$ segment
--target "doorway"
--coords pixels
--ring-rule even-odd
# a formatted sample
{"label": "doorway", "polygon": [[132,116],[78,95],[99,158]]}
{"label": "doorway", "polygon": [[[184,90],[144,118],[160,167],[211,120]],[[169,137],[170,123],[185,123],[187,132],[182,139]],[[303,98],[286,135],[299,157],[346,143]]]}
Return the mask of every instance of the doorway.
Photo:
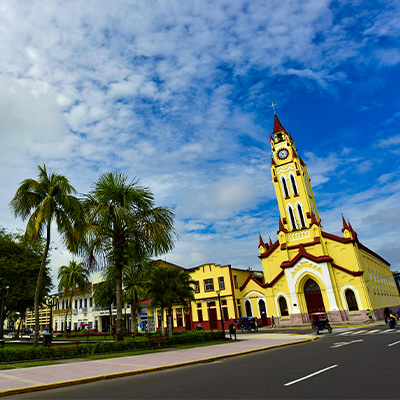
{"label": "doorway", "polygon": [[321,312],[325,312],[325,308],[321,291],[319,286],[313,279],[308,279],[304,286],[304,293],[306,301],[308,313]]}
{"label": "doorway", "polygon": [[259,309],[261,320],[262,327],[263,326],[267,326],[268,324],[268,322],[266,310],[266,306],[264,300],[260,299],[259,302]]}

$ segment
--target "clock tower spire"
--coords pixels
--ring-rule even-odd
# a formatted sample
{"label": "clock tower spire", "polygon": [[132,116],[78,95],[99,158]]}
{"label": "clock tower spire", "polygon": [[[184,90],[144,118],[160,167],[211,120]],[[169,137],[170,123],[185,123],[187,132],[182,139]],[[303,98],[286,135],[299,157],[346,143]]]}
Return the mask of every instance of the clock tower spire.
{"label": "clock tower spire", "polygon": [[321,231],[320,224],[320,220],[312,190],[306,165],[302,159],[298,155],[294,140],[281,123],[276,113],[274,116],[274,129],[270,136],[270,141],[272,153],[271,172],[277,198],[282,222],[287,234],[305,229],[309,229],[312,225],[316,225]]}

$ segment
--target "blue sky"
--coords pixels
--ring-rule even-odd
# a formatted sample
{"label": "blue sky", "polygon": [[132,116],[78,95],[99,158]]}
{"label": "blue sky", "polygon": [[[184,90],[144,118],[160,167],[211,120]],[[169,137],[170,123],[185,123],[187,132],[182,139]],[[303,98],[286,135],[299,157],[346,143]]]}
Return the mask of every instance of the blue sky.
{"label": "blue sky", "polygon": [[[162,258],[188,268],[205,263],[230,264],[234,267],[261,269],[258,253],[258,234],[275,241],[278,224],[278,209],[270,173],[269,133],[273,128],[271,101],[277,103],[276,112],[285,128],[292,133],[299,153],[307,164],[324,230],[341,235],[341,212],[349,219],[363,243],[387,259],[394,270],[399,269],[400,243],[399,169],[400,141],[399,125],[400,1],[206,1],[19,1],[3,0],[0,7],[0,128],[2,156],[0,160],[0,224],[12,230],[25,228],[25,224],[11,214],[8,204],[22,179],[37,176],[37,164],[43,163],[56,172],[66,175],[79,192],[86,193],[102,171],[121,171],[153,189],[157,205],[173,206],[176,216],[176,228],[180,236],[174,250]],[[54,272],[72,258],[59,244],[55,232],[51,264]]]}

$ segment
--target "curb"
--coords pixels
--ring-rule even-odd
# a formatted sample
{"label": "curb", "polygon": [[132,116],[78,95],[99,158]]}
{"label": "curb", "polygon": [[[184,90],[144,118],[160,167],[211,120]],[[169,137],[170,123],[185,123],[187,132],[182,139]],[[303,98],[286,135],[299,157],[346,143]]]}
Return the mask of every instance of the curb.
{"label": "curb", "polygon": [[84,378],[76,380],[61,382],[46,384],[36,386],[13,389],[2,391],[0,391],[0,397],[19,394],[51,389],[70,386],[85,383],[131,376],[152,372],[176,368],[183,366],[212,362],[218,360],[267,350],[299,344],[310,342],[319,338],[317,337],[313,338],[309,338],[294,342],[281,344],[250,350],[207,358],[163,366],[155,367],[132,371],[130,371]]}

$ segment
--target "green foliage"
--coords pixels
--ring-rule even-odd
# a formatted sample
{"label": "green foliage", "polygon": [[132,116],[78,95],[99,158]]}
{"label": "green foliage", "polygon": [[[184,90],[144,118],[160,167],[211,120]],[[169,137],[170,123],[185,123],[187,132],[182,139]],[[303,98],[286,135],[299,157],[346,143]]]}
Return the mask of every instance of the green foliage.
{"label": "green foliage", "polygon": [[[41,346],[38,347],[28,346],[22,349],[9,347],[0,348],[0,360],[3,362],[12,362],[26,360],[34,360],[56,358],[68,358],[78,356],[84,356],[98,354],[128,351],[162,347],[166,347],[171,345],[171,343],[151,343],[151,340],[141,340],[128,339],[121,341],[111,341],[92,343],[80,343],[75,349],[74,345],[60,346],[48,348]],[[184,331],[172,336],[172,345],[200,343],[210,341],[223,340],[223,331],[217,331],[211,332],[207,331]],[[51,352],[55,349],[60,350],[64,349],[69,350],[66,352]],[[154,336],[158,336],[158,333],[150,333]]]}
{"label": "green foliage", "polygon": [[30,179],[25,179],[19,186],[15,195],[11,201],[10,206],[14,212],[15,216],[19,216],[24,220],[28,219],[25,235],[27,242],[31,244],[36,244],[41,242],[45,235],[45,244],[36,284],[34,305],[35,311],[35,346],[39,345],[39,315],[40,293],[43,288],[43,280],[50,244],[51,222],[55,221],[57,229],[64,243],[70,251],[75,252],[79,249],[77,245],[81,237],[82,225],[84,221],[83,210],[79,199],[72,195],[77,192],[69,183],[66,177],[47,170],[45,165],[38,167],[39,172],[38,180]]}
{"label": "green foliage", "polygon": [[[33,308],[34,304],[34,297],[37,277],[40,269],[41,261],[40,247],[35,249],[25,242],[20,235],[8,233],[4,228],[0,227],[0,289],[9,286],[9,293],[5,302],[5,314],[6,318],[11,312],[18,312],[23,316],[28,308]],[[45,295],[49,292],[52,287],[50,271],[46,265],[44,273],[43,282],[39,298],[42,303]]]}
{"label": "green foliage", "polygon": [[119,173],[103,173],[99,178],[86,198],[85,207],[88,218],[87,241],[88,245],[87,252],[87,260],[92,266],[101,265],[100,260],[96,259],[96,255],[102,257],[102,264],[115,269],[117,318],[117,340],[123,340],[122,311],[122,305],[123,269],[127,264],[141,260],[145,257],[166,253],[173,248],[175,232],[173,228],[174,215],[172,209],[165,207],[155,207],[153,194],[148,188],[138,186],[138,181],[129,182],[126,175]]}

